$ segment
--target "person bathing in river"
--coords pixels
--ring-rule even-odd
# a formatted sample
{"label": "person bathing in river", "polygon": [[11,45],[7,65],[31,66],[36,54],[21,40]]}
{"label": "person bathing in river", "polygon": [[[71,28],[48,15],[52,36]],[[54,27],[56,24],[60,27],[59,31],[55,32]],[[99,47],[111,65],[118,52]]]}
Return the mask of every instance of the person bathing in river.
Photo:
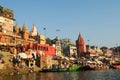
{"label": "person bathing in river", "polygon": [[0,59],[0,63],[5,63],[3,59],[1,57]]}

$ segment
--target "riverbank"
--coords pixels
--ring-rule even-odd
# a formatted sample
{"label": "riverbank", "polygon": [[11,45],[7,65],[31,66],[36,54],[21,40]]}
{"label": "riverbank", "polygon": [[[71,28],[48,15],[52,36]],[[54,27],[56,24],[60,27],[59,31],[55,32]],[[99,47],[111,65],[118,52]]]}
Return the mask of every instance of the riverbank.
{"label": "riverbank", "polygon": [[[0,75],[4,76],[5,75],[9,75],[10,72],[14,69],[13,64],[10,60],[13,56],[14,55],[8,52],[6,52],[0,51],[0,55],[1,54],[5,57],[1,58],[4,60],[4,63],[0,63]],[[30,73],[29,70],[30,70],[28,66],[25,68],[18,68],[19,72],[19,74],[26,74]],[[34,71],[34,72],[38,72],[40,69],[40,67],[37,67],[35,64]]]}
{"label": "riverbank", "polygon": [[[10,61],[10,60],[13,56],[14,55],[8,52],[6,52],[0,51],[0,54],[4,55],[3,56],[3,58],[2,58],[4,61],[4,63],[0,63],[0,74],[1,76],[8,75],[9,75],[10,72],[16,68],[13,66],[13,62]],[[19,67],[18,70],[20,75],[25,74],[29,74],[30,72],[30,68],[31,67],[27,66],[24,68]],[[106,70],[110,69],[109,68],[108,69],[109,65],[105,65],[108,67],[103,68],[105,67],[101,65],[99,68],[99,66],[95,66],[95,68],[93,69],[92,70]],[[38,72],[42,69],[36,65],[34,67],[34,72]],[[81,67],[80,71],[81,70],[91,70],[91,69],[92,68],[88,68],[91,66],[86,66],[88,67]],[[58,62],[54,60],[50,61],[54,64],[58,64]],[[83,62],[83,64],[84,64],[84,63]],[[82,64],[82,66],[83,66],[83,65]],[[96,67],[97,67],[97,68],[96,69]],[[82,68],[83,68],[84,69],[82,69]]]}

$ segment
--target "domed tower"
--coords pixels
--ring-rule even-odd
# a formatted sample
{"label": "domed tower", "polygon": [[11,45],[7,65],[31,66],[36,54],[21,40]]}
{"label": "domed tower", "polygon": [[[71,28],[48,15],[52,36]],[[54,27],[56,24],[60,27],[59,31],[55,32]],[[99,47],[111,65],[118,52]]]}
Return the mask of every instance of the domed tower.
{"label": "domed tower", "polygon": [[77,53],[79,56],[84,54],[86,51],[86,45],[83,38],[81,34],[80,33],[76,42],[77,52]]}
{"label": "domed tower", "polygon": [[20,33],[20,28],[18,24],[17,23],[14,27],[14,31],[16,35],[19,35]]}
{"label": "domed tower", "polygon": [[22,30],[22,35],[24,40],[27,41],[29,37],[29,33],[27,28],[26,25],[27,24],[24,24]]}

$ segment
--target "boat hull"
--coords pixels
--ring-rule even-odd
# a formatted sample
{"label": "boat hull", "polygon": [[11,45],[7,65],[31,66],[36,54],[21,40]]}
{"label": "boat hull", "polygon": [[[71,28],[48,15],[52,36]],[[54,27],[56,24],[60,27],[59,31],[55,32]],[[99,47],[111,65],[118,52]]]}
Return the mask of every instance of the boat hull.
{"label": "boat hull", "polygon": [[112,68],[115,69],[120,69],[120,65],[112,65]]}
{"label": "boat hull", "polygon": [[72,66],[68,68],[53,69],[44,69],[39,72],[67,72],[78,71],[80,67],[81,66]]}

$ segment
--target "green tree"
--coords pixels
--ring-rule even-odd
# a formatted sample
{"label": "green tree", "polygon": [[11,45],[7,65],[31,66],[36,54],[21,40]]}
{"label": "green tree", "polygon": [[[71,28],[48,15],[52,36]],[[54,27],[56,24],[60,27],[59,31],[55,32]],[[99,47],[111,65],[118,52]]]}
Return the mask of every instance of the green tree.
{"label": "green tree", "polygon": [[108,49],[108,47],[104,46],[102,47],[101,48],[102,52],[103,51]]}
{"label": "green tree", "polygon": [[51,40],[50,38],[46,38],[46,43],[50,45],[52,45]]}

